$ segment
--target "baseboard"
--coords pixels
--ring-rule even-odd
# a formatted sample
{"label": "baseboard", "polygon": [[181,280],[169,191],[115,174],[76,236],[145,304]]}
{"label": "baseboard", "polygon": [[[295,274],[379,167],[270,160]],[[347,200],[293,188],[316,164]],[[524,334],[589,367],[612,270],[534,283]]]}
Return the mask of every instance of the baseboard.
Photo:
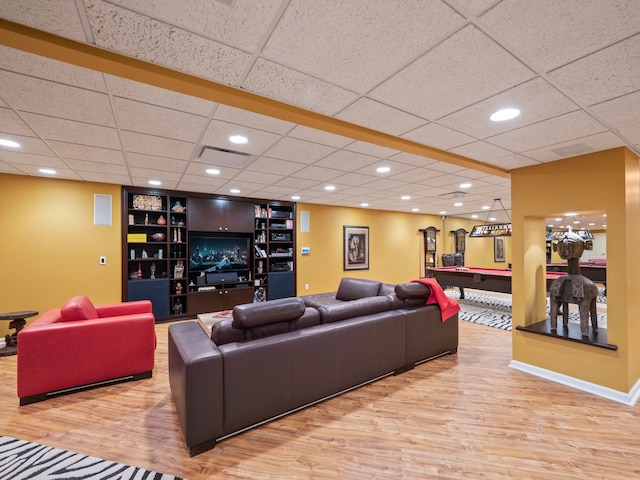
{"label": "baseboard", "polygon": [[640,397],[640,381],[639,379],[627,394],[623,392],[565,375],[518,361],[512,360],[509,365],[512,368],[549,380],[589,393],[630,406],[634,406]]}

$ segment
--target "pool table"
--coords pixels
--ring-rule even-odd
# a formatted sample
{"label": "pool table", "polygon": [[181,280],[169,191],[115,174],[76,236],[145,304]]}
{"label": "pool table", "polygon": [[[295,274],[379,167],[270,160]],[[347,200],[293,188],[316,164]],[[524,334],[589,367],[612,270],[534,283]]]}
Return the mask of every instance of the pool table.
{"label": "pool table", "polygon": [[[464,288],[468,288],[503,293],[512,293],[511,283],[512,275],[511,270],[502,269],[482,268],[465,267],[461,270],[457,267],[436,267],[427,269],[427,276],[435,278],[443,288],[450,287],[458,287],[460,291],[460,298],[464,300]],[[547,271],[546,286],[548,291],[553,281],[564,274],[566,272],[551,272]]]}
{"label": "pool table", "polygon": [[[592,281],[606,285],[606,261],[601,261],[597,262],[580,262],[580,273],[584,276],[592,280]],[[548,271],[567,273],[567,263],[548,263],[546,267]]]}

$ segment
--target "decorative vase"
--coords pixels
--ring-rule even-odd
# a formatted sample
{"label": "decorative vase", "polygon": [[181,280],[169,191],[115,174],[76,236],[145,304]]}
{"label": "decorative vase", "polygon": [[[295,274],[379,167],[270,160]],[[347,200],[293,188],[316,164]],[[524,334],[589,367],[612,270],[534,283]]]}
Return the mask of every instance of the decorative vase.
{"label": "decorative vase", "polygon": [[142,277],[142,275],[141,264],[139,264],[137,272],[137,279],[141,279]]}
{"label": "decorative vase", "polygon": [[166,239],[166,235],[163,233],[159,232],[152,235],[151,234],[151,239],[156,242],[161,242],[165,240]]}
{"label": "decorative vase", "polygon": [[166,221],[165,217],[162,215],[161,214],[157,220],[157,224],[160,225],[166,225],[167,222]]}

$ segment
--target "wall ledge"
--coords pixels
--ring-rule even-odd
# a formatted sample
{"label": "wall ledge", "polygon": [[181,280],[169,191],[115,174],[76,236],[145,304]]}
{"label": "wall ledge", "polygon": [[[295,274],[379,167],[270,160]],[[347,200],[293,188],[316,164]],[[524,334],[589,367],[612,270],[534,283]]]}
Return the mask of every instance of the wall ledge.
{"label": "wall ledge", "polygon": [[568,386],[589,393],[633,407],[640,397],[640,378],[627,394],[623,392],[582,380],[518,361],[512,360],[509,365],[511,368]]}

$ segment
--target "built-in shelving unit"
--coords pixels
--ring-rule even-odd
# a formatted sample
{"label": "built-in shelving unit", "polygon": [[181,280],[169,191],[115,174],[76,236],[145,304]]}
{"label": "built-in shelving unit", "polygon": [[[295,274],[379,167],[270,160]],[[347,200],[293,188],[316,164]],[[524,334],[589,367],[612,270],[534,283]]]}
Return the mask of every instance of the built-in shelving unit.
{"label": "built-in shelving unit", "polygon": [[295,295],[295,203],[265,201],[250,199],[232,199],[186,193],[132,188],[123,188],[124,219],[123,234],[123,301],[148,299],[152,301],[156,319],[182,318],[200,313],[232,309],[237,304]]}

